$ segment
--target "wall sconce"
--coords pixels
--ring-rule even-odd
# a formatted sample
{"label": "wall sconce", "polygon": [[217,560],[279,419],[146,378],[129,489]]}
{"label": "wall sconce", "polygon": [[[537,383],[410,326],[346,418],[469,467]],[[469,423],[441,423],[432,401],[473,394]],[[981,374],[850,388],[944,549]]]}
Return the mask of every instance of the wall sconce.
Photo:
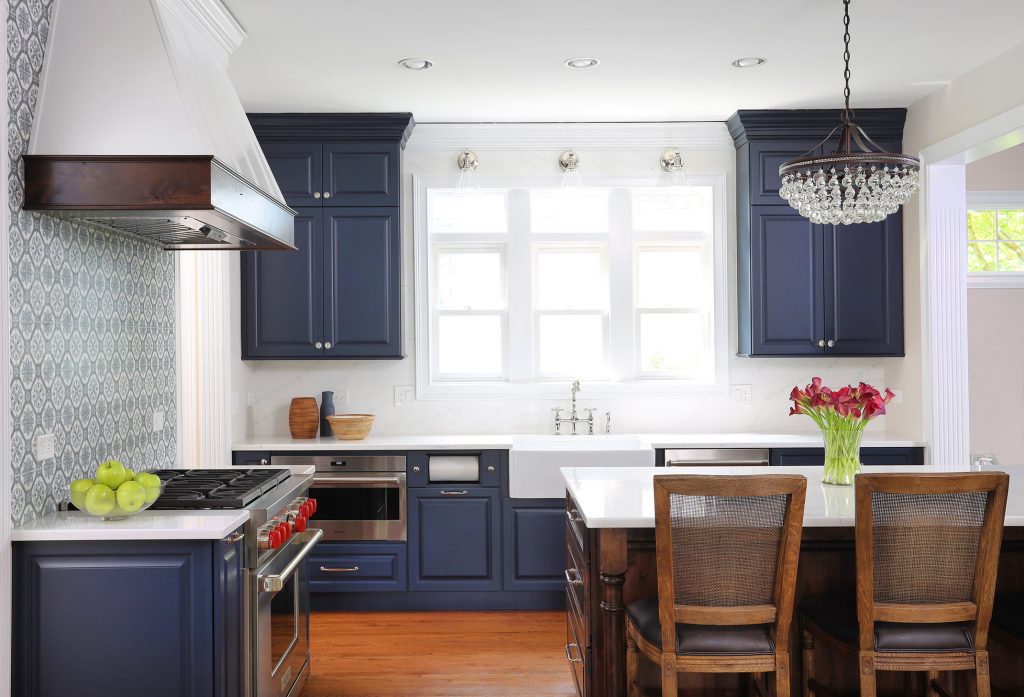
{"label": "wall sconce", "polygon": [[684,169],[684,165],[679,148],[670,148],[662,153],[660,157],[660,166],[667,174],[667,186],[685,186],[687,182]]}
{"label": "wall sconce", "polygon": [[579,172],[580,162],[579,156],[572,150],[568,150],[561,153],[558,159],[558,163],[563,172],[562,184],[562,188],[583,189],[583,183]]}
{"label": "wall sconce", "polygon": [[459,153],[457,157],[457,165],[460,173],[456,188],[460,192],[473,192],[478,191],[480,187],[475,173],[479,165],[479,161],[477,156],[472,150],[464,150]]}

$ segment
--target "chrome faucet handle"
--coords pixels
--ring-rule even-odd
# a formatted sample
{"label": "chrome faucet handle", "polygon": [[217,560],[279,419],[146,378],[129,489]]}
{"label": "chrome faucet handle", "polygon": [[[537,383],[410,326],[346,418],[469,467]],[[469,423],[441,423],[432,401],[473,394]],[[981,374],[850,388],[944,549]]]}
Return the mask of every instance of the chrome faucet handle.
{"label": "chrome faucet handle", "polygon": [[605,434],[610,434],[611,420],[611,414],[610,410],[606,412],[605,418],[606,416],[605,425]]}
{"label": "chrome faucet handle", "polygon": [[551,409],[554,415],[554,429],[555,435],[560,435],[561,420],[562,420],[560,415],[562,410],[562,407],[556,407]]}
{"label": "chrome faucet handle", "polygon": [[587,422],[588,426],[588,435],[594,435],[594,412],[597,411],[593,408],[586,408],[583,410],[586,415],[585,421]]}
{"label": "chrome faucet handle", "polygon": [[594,408],[584,408],[583,411],[586,415],[586,418],[591,421],[593,420],[593,416],[596,409]]}

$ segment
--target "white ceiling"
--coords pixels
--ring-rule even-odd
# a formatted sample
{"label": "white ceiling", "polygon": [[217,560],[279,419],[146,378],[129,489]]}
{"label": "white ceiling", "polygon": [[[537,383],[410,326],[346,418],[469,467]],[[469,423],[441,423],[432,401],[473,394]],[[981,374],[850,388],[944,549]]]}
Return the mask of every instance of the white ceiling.
{"label": "white ceiling", "polygon": [[[660,0],[391,0],[224,0],[249,35],[232,60],[229,72],[248,111],[412,111],[419,122],[472,121],[611,121],[722,120],[737,109],[840,107],[842,87],[842,6],[840,0]],[[905,106],[1019,43],[1024,4],[1019,0],[856,0],[852,4],[853,106]],[[397,59],[423,56],[436,62],[431,70],[416,73],[397,66]],[[572,56],[598,56],[602,64],[590,70],[572,70],[561,63]],[[742,56],[762,56],[769,61],[757,69],[735,69],[729,63]]]}

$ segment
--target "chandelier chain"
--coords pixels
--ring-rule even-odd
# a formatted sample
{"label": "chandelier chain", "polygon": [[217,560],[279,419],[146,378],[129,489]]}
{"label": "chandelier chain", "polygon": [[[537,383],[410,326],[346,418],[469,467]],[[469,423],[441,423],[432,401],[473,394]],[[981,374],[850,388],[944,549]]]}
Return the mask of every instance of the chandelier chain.
{"label": "chandelier chain", "polygon": [[845,82],[844,95],[844,104],[843,121],[849,124],[850,98],[851,94],[850,85],[850,79],[851,75],[850,66],[850,42],[851,38],[849,29],[850,21],[850,14],[849,12],[850,0],[844,0],[844,78]]}

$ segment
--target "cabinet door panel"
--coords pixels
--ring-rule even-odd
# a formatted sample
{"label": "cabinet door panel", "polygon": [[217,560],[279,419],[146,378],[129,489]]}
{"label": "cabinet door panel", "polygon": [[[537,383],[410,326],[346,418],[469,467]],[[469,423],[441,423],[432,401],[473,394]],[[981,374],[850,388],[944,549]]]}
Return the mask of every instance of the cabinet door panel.
{"label": "cabinet door panel", "polygon": [[244,621],[245,579],[243,571],[243,543],[240,539],[236,541],[222,540],[213,544],[215,552],[214,565],[214,625],[213,629],[215,678],[214,697],[243,697],[245,682],[245,664],[244,647],[245,625]]}
{"label": "cabinet door panel", "polygon": [[817,342],[824,336],[823,328],[822,283],[823,239],[822,230],[790,208],[779,206],[757,206],[751,208],[750,292],[751,296],[751,355],[824,355]]}
{"label": "cabinet door panel", "polygon": [[327,209],[327,233],[324,240],[323,269],[325,288],[325,333],[333,346],[324,352],[326,356],[379,358],[402,357],[401,326],[401,249],[398,208],[354,208],[350,209]]}
{"label": "cabinet door panel", "polygon": [[561,499],[548,500],[506,500],[503,505],[504,590],[561,590],[565,584],[565,506]]}
{"label": "cabinet door panel", "polygon": [[831,315],[826,321],[826,336],[835,340],[835,346],[826,352],[830,355],[854,356],[903,355],[902,212],[898,211],[881,222],[833,227],[826,236],[825,299],[826,315]]}
{"label": "cabinet door panel", "polygon": [[781,182],[778,169],[784,162],[801,156],[816,147],[819,140],[808,139],[806,140],[754,141],[750,143],[751,173],[750,205],[778,205],[787,203],[778,195]]}
{"label": "cabinet door panel", "polygon": [[330,196],[324,199],[325,206],[381,206],[392,207],[400,205],[400,148],[396,143],[347,143],[325,143],[324,148],[324,177],[325,191]]}
{"label": "cabinet door panel", "polygon": [[280,189],[288,205],[294,207],[322,205],[322,199],[313,195],[323,193],[323,163],[321,143],[314,141],[290,141],[286,142],[266,141],[261,142],[261,146]]}
{"label": "cabinet door panel", "polygon": [[295,220],[295,251],[263,251],[243,252],[242,256],[242,358],[286,358],[319,357],[324,353],[315,347],[315,343],[324,339],[322,244],[322,210],[308,208],[299,210]]}
{"label": "cabinet door panel", "polygon": [[[498,491],[493,489],[452,487],[444,489],[409,490],[410,512],[409,526],[410,590],[500,590],[500,521]],[[447,496],[442,491],[467,493]]]}
{"label": "cabinet door panel", "polygon": [[71,695],[100,694],[111,697],[214,697],[212,625],[213,605],[211,546],[175,542],[115,543],[46,543],[16,545],[15,645],[13,694],[23,697],[65,697]]}

